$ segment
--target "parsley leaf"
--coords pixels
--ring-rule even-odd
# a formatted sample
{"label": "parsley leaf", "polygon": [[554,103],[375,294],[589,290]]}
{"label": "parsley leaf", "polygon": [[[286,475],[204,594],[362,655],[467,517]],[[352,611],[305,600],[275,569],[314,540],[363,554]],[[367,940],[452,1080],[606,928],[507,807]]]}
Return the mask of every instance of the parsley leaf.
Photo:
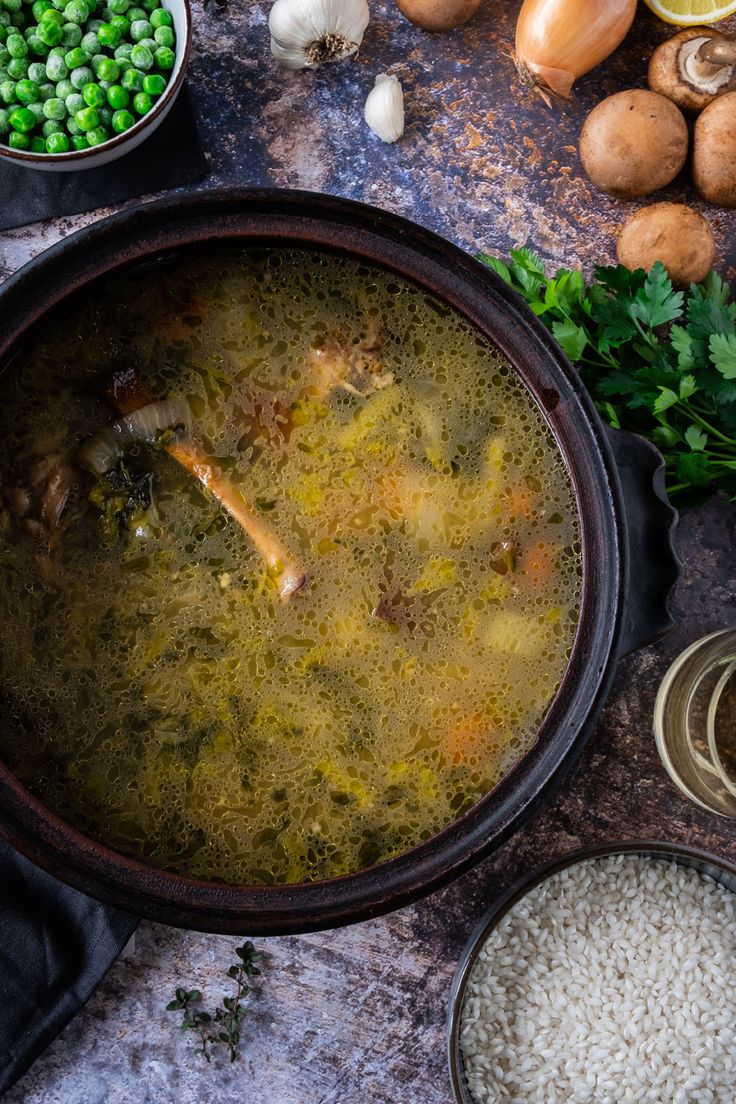
{"label": "parsley leaf", "polygon": [[714,272],[685,292],[675,291],[664,266],[657,262],[649,272],[631,272],[622,266],[596,267],[594,281],[588,285],[578,270],[562,269],[547,277],[542,260],[528,248],[513,250],[507,261],[482,254],[479,258],[523,298],[576,365],[602,416],[614,427],[630,429],[649,437],[662,450],[667,466],[667,487],[670,494],[690,502],[694,493],[721,489],[736,499],[736,306],[728,284]]}

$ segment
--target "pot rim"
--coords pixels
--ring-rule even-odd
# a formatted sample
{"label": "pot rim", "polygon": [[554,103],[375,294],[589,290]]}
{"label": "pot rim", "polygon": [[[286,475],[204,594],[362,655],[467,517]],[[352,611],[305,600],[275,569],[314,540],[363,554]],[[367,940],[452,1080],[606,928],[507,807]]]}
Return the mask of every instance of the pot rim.
{"label": "pot rim", "polygon": [[450,988],[447,1019],[447,1054],[454,1104],[476,1104],[465,1084],[459,1035],[461,1014],[471,973],[486,941],[508,912],[535,888],[558,873],[580,863],[621,854],[640,856],[657,860],[671,860],[709,876],[736,894],[736,863],[689,845],[645,838],[605,842],[582,846],[552,858],[520,876],[489,906],[475,926],[460,956]]}
{"label": "pot rim", "polygon": [[543,720],[534,746],[491,792],[425,843],[359,872],[319,882],[272,886],[233,886],[167,872],[113,851],[72,828],[47,808],[0,763],[0,823],[13,844],[30,859],[85,892],[145,916],[186,927],[236,933],[275,934],[320,929],[372,917],[415,900],[450,881],[500,845],[555,787],[580,753],[614,676],[628,568],[620,485],[607,436],[580,379],[550,335],[497,276],[451,243],[401,217],[352,201],[306,192],[237,188],[173,196],[130,208],[76,232],[29,262],[0,288],[0,363],[32,324],[89,281],[161,255],[211,247],[212,243],[275,244],[337,250],[369,261],[431,291],[476,326],[507,357],[536,399],[560,447],[576,493],[584,563],[580,621],[564,678]]}

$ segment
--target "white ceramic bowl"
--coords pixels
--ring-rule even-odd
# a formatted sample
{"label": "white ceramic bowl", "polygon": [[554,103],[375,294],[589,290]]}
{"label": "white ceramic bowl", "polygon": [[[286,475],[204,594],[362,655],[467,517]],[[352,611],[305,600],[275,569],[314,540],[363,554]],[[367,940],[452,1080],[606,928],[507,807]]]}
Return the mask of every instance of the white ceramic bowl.
{"label": "white ceramic bowl", "polygon": [[59,154],[41,154],[15,149],[0,143],[0,158],[40,171],[68,172],[99,167],[117,159],[134,149],[147,139],[165,119],[181,89],[190,53],[192,36],[192,18],[189,0],[160,0],[161,6],[171,12],[176,37],[175,48],[175,63],[165,90],[148,114],[139,119],[130,129],[97,146],[86,149]]}

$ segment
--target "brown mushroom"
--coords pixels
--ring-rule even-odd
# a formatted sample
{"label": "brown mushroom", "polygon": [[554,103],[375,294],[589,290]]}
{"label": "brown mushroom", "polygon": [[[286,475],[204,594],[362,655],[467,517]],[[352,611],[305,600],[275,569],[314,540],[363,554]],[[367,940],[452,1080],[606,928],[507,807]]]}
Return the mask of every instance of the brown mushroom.
{"label": "brown mushroom", "polygon": [[702,281],[714,265],[716,247],[709,224],[703,216],[685,204],[664,202],[645,207],[630,217],[621,231],[617,245],[618,258],[621,264],[632,271],[641,268],[648,272],[656,261],[662,261],[675,287],[685,287]]}
{"label": "brown mushroom", "polygon": [[736,45],[718,31],[705,27],[692,27],[679,32],[659,46],[652,56],[649,64],[648,79],[650,89],[668,98],[683,110],[694,113],[700,112],[717,97],[733,89],[736,75]]}
{"label": "brown mushroom", "polygon": [[648,194],[670,183],[684,166],[688,148],[688,127],[682,112],[667,98],[648,90],[628,90],[613,95],[600,102],[589,114],[582,128],[580,140],[580,155],[585,171],[595,186],[618,198],[627,199]]}
{"label": "brown mushroom", "polygon": [[445,32],[461,26],[473,16],[479,7],[480,0],[396,0],[397,7],[408,20],[424,30],[435,32]]}
{"label": "brown mushroom", "polygon": [[729,208],[736,207],[736,92],[731,92],[716,99],[699,115],[694,128],[692,170],[694,183],[701,196],[709,202]]}

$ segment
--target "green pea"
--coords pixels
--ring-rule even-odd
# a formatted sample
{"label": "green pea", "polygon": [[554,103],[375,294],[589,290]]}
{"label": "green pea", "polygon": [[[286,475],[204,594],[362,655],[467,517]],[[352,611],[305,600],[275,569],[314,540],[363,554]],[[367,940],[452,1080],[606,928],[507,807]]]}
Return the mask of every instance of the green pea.
{"label": "green pea", "polygon": [[67,111],[64,101],[58,97],[54,97],[44,102],[44,113],[47,119],[51,119],[59,121],[67,117]]}
{"label": "green pea", "polygon": [[46,68],[45,63],[39,62],[33,62],[29,64],[28,73],[28,79],[41,83],[45,81],[46,77]]}
{"label": "green pea", "polygon": [[115,48],[114,55],[115,59],[119,61],[124,58],[129,58],[131,52],[133,47],[132,43],[122,43],[117,47]]}
{"label": "green pea", "polygon": [[37,57],[45,57],[47,53],[48,47],[35,32],[27,40],[29,51]]}
{"label": "green pea", "polygon": [[133,92],[138,92],[142,91],[144,74],[136,68],[130,68],[124,72],[121,81],[122,87],[128,91]]}
{"label": "green pea", "polygon": [[112,120],[112,128],[117,133],[122,133],[132,127],[136,121],[134,115],[126,110],[122,109],[114,112]]}
{"label": "green pea", "polygon": [[[11,80],[5,80],[0,85],[0,100],[7,105],[13,105],[16,101],[15,90],[16,82]],[[142,79],[141,81],[141,89],[142,87]]]}
{"label": "green pea", "polygon": [[130,95],[128,91],[120,85],[112,85],[107,91],[107,101],[110,107],[116,110],[125,108],[129,105],[130,99]]}
{"label": "green pea", "polygon": [[98,126],[91,129],[86,132],[86,137],[90,146],[96,146],[101,144],[108,140],[110,136],[108,129],[103,126]]}
{"label": "green pea", "polygon": [[60,133],[56,133],[49,136],[45,141],[46,151],[50,154],[56,154],[68,152],[70,148],[70,141],[66,134]]}
{"label": "green pea", "polygon": [[153,97],[161,95],[164,91],[167,83],[164,77],[158,74],[148,74],[144,77],[143,84],[143,92],[148,94]]}
{"label": "green pea", "polygon": [[131,7],[126,14],[127,17],[131,23],[135,20],[140,19],[148,19],[148,14],[142,7]]}
{"label": "green pea", "polygon": [[64,59],[65,63],[70,71],[87,64],[89,60],[89,55],[80,47],[76,47],[66,53]]}
{"label": "green pea", "polygon": [[140,6],[144,8],[148,15],[149,15],[160,6],[159,0],[141,0]]}
{"label": "green pea", "polygon": [[71,135],[77,135],[83,133],[81,129],[78,125],[73,117],[69,117],[65,122],[65,127],[66,131]]}
{"label": "green pea", "polygon": [[5,66],[11,59],[9,52],[5,46],[0,46],[0,65]]}
{"label": "green pea", "polygon": [[86,107],[76,113],[74,117],[75,121],[82,131],[88,131],[98,126],[100,121],[98,111],[92,107]]}
{"label": "green pea", "polygon": [[63,58],[50,54],[46,63],[46,73],[49,80],[57,81],[66,78],[69,74],[69,70]]}
{"label": "green pea", "polygon": [[57,97],[65,100],[68,95],[72,94],[75,90],[71,80],[64,78],[56,84],[56,95]]}
{"label": "green pea", "polygon": [[[0,135],[6,134],[10,131],[9,112],[4,108],[0,108]],[[123,112],[122,114],[127,114]]]}
{"label": "green pea", "polygon": [[52,3],[55,8],[60,11],[63,11],[65,7],[68,0],[52,0]]}
{"label": "green pea", "polygon": [[43,12],[40,20],[38,21],[40,25],[56,24],[61,28],[65,22],[64,15],[53,7],[49,6]]}
{"label": "green pea", "polygon": [[70,76],[71,83],[75,90],[80,91],[87,84],[94,81],[95,75],[90,67],[86,66],[82,66],[73,70]]}
{"label": "green pea", "polygon": [[138,115],[144,115],[150,111],[153,106],[153,99],[148,93],[140,92],[133,97],[133,108]]}
{"label": "green pea", "polygon": [[64,15],[67,22],[73,24],[81,25],[86,23],[90,15],[90,10],[85,0],[69,0],[64,9]]}
{"label": "green pea", "polygon": [[99,79],[114,82],[118,80],[120,75],[120,68],[118,62],[110,58],[104,57],[99,63],[96,68],[93,66]]}
{"label": "green pea", "polygon": [[29,110],[33,113],[36,120],[36,124],[40,126],[45,120],[45,116],[43,110],[43,102],[39,101],[35,101],[27,105]]}
{"label": "green pea", "polygon": [[112,10],[107,4],[101,10],[99,14],[101,19],[105,22],[110,22],[110,21],[115,13]]}
{"label": "green pea", "polygon": [[63,36],[62,25],[51,21],[44,20],[39,24],[38,37],[47,47],[55,47],[61,43]]}
{"label": "green pea", "polygon": [[31,142],[28,134],[23,133],[16,131],[11,131],[8,137],[8,145],[12,148],[22,150],[29,150]]}
{"label": "green pea", "polygon": [[169,71],[173,69],[175,64],[176,58],[173,50],[167,47],[161,46],[154,53],[155,65],[162,70]]}
{"label": "green pea", "polygon": [[106,103],[106,97],[105,93],[97,83],[88,83],[82,90],[82,96],[88,107],[98,108]]}
{"label": "green pea", "polygon": [[154,28],[159,28],[166,27],[171,28],[173,25],[173,18],[171,14],[168,10],[159,7],[152,11],[150,17],[150,21]]}
{"label": "green pea", "polygon": [[99,30],[102,25],[102,20],[97,19],[93,20],[90,20],[87,25],[87,31],[97,34]]}
{"label": "green pea", "polygon": [[48,10],[54,10],[52,4],[47,0],[35,0],[32,6],[32,13],[34,18],[37,22],[41,21],[44,12]]}
{"label": "green pea", "polygon": [[126,17],[120,15],[114,15],[109,22],[111,26],[116,27],[120,32],[122,40],[129,34],[130,24]]}
{"label": "green pea", "polygon": [[46,153],[46,142],[41,136],[34,136],[31,140],[30,151],[33,153]]}
{"label": "green pea", "polygon": [[38,100],[39,94],[39,85],[36,81],[25,78],[18,81],[16,88],[16,97],[19,102],[24,105],[28,105]]}
{"label": "green pea", "polygon": [[86,136],[81,134],[79,135],[74,135],[71,140],[71,143],[74,150],[80,150],[89,148],[89,143]]}
{"label": "green pea", "polygon": [[131,61],[127,57],[123,57],[118,59],[118,63],[120,71],[120,76],[119,80],[121,80],[123,74],[129,69],[133,68]]}
{"label": "green pea", "polygon": [[108,0],[108,6],[115,15],[124,15],[128,10],[130,6],[130,0]]}
{"label": "green pea", "polygon": [[175,41],[175,36],[173,30],[169,27],[164,26],[154,30],[154,37],[155,41],[159,47],[164,47],[173,48]]}
{"label": "green pea", "polygon": [[96,33],[88,31],[82,37],[79,44],[87,53],[90,57],[98,53],[100,48],[98,37]]}
{"label": "green pea", "polygon": [[35,117],[31,111],[25,107],[19,107],[14,109],[10,112],[9,119],[11,127],[15,130],[22,133],[29,133],[35,126],[36,122]]}
{"label": "green pea", "polygon": [[139,46],[144,47],[150,51],[153,54],[158,45],[153,37],[147,37],[140,40],[137,44]]}
{"label": "green pea", "polygon": [[119,45],[121,37],[119,28],[109,23],[102,23],[97,32],[98,37],[100,44],[106,47],[114,48]]}
{"label": "green pea", "polygon": [[19,13],[21,9],[22,4],[22,0],[4,0],[4,6],[7,12],[11,14]]}
{"label": "green pea", "polygon": [[0,9],[0,24],[5,28],[10,27],[10,16],[9,12],[3,9]]}
{"label": "green pea", "polygon": [[57,95],[57,85],[51,82],[44,82],[39,85],[39,99],[43,102]]}
{"label": "green pea", "polygon": [[6,38],[6,47],[12,58],[24,58],[28,52],[27,44],[22,36],[18,34],[12,34]]}
{"label": "green pea", "polygon": [[144,71],[148,71],[153,67],[154,61],[153,54],[146,47],[139,45],[135,45],[131,51],[130,60],[137,69]]}
{"label": "green pea", "polygon": [[135,42],[139,42],[142,38],[150,37],[153,29],[151,23],[147,20],[135,20],[130,25],[130,37]]}
{"label": "green pea", "polygon": [[25,57],[21,58],[12,57],[8,63],[7,70],[10,78],[17,81],[27,77],[28,67],[28,62]]}
{"label": "green pea", "polygon": [[77,111],[81,110],[85,107],[86,103],[83,96],[77,92],[73,92],[66,96],[64,102],[69,116],[74,116]]}
{"label": "green pea", "polygon": [[46,120],[42,125],[41,130],[44,137],[49,137],[51,134],[63,132],[64,128],[60,122],[55,120]]}
{"label": "green pea", "polygon": [[82,36],[82,30],[80,26],[70,22],[63,25],[62,30],[62,45],[71,49],[80,47]]}

